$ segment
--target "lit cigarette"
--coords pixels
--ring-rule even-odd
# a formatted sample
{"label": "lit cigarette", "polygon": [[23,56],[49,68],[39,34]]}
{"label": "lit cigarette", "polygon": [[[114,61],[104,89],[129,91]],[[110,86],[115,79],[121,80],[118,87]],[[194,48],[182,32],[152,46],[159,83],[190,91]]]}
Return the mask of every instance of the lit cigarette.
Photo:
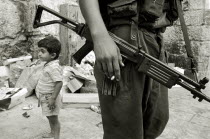
{"label": "lit cigarette", "polygon": [[111,80],[114,80],[115,78],[115,76],[113,76],[112,75]]}

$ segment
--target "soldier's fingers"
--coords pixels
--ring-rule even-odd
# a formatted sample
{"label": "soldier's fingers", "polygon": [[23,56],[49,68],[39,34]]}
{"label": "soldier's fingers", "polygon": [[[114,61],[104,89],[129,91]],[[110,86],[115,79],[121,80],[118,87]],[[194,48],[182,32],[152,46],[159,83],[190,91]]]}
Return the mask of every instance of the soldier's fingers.
{"label": "soldier's fingers", "polygon": [[112,61],[108,61],[110,62],[107,62],[107,65],[108,75],[110,79],[114,74]]}
{"label": "soldier's fingers", "polygon": [[51,106],[51,110],[54,110],[55,108],[55,106]]}
{"label": "soldier's fingers", "polygon": [[97,61],[96,60],[95,66],[97,66],[97,68],[101,71],[103,71],[103,68],[101,63]]}
{"label": "soldier's fingers", "polygon": [[120,79],[120,68],[118,59],[114,59],[113,61],[114,75],[116,79],[116,81],[119,81]]}
{"label": "soldier's fingers", "polygon": [[102,64],[102,70],[107,77],[109,77],[108,68],[106,63],[104,61]]}

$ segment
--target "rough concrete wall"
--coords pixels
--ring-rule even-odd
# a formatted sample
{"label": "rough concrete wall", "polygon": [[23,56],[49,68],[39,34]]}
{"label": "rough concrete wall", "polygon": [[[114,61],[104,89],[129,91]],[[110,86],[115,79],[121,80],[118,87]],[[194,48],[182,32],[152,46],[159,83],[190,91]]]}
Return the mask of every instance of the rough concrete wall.
{"label": "rough concrete wall", "polygon": [[[207,8],[208,0],[183,0],[183,4],[184,16],[188,30],[189,37],[191,41],[192,49],[197,60],[198,64],[199,77],[201,78],[205,76],[209,77],[210,75],[210,58],[209,60],[210,52],[210,25],[210,12]],[[176,65],[177,66],[185,68],[189,68],[189,62],[187,59],[186,50],[185,50],[183,37],[179,21],[175,22],[174,26],[168,28],[164,34],[166,46],[167,49],[170,54],[169,61],[175,63]]]}
{"label": "rough concrete wall", "polygon": [[0,28],[0,53],[1,55],[0,60],[4,58],[10,57],[8,56],[15,57],[16,55],[23,53],[21,50],[25,51],[29,51],[23,49],[29,49],[20,43],[27,40],[26,35],[23,34],[26,32],[25,26],[26,27],[27,26],[25,21],[26,19],[24,13],[26,2],[19,2],[7,0],[1,0],[0,3]]}
{"label": "rough concrete wall", "polygon": [[[1,64],[4,59],[16,57],[21,55],[25,55],[29,53],[33,55],[35,50],[34,49],[37,41],[44,36],[50,34],[54,35],[58,37],[59,33],[59,26],[57,25],[52,25],[35,29],[33,29],[32,25],[35,12],[35,5],[37,4],[41,4],[53,9],[59,12],[59,6],[62,4],[66,3],[73,4],[77,4],[75,0],[20,0],[0,0],[0,66]],[[45,13],[43,13],[43,21],[51,20],[52,19],[56,19],[52,16],[50,16]]]}

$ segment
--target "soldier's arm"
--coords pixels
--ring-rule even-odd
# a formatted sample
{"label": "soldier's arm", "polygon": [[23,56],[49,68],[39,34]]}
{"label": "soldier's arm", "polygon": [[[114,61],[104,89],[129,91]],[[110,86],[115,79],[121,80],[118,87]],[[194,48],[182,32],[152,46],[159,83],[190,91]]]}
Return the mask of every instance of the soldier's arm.
{"label": "soldier's arm", "polygon": [[123,67],[122,58],[118,48],[114,42],[109,35],[101,15],[100,12],[98,0],[80,0],[79,2],[82,13],[89,27],[93,41],[94,45],[94,50],[96,57],[96,66],[98,66],[107,76],[112,77],[110,76],[115,76],[118,81],[120,78],[120,65],[122,65]]}

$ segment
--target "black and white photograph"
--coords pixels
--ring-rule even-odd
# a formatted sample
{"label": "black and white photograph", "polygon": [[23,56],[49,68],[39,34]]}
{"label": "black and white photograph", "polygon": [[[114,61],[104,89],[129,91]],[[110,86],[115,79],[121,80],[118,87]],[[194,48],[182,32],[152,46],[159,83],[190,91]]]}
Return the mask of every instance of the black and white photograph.
{"label": "black and white photograph", "polygon": [[0,139],[210,139],[210,8],[210,0],[0,0]]}

